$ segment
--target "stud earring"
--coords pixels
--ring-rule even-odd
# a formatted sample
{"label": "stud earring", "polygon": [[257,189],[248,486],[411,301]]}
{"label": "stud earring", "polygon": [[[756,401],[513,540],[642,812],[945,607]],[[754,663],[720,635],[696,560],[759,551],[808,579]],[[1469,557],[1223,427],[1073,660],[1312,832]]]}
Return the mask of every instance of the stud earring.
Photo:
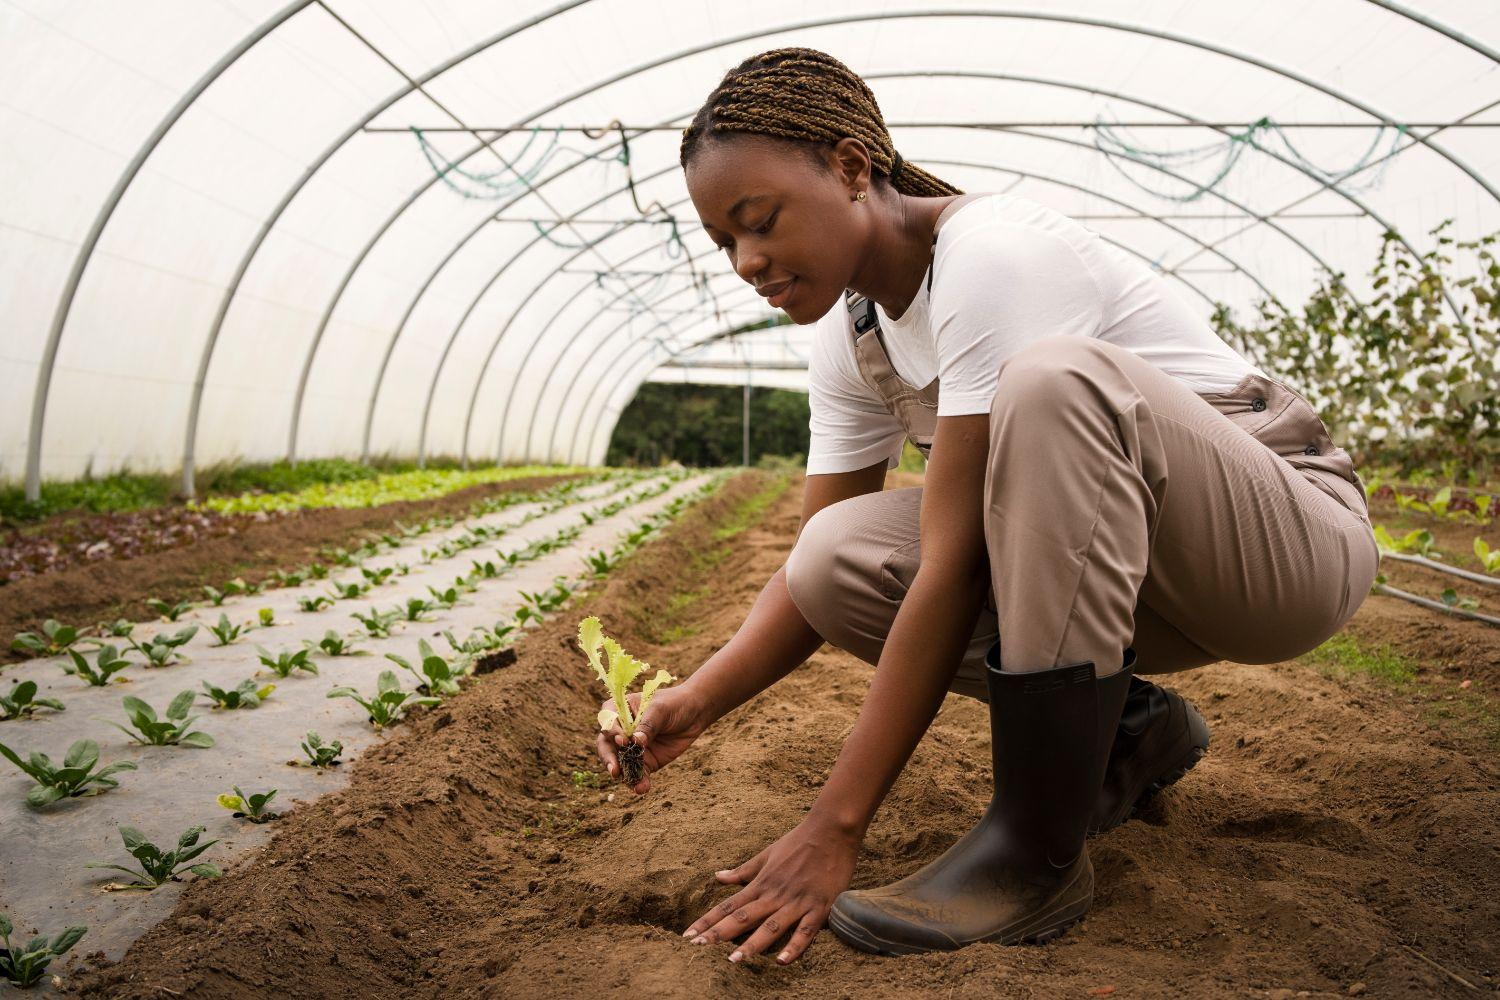
{"label": "stud earring", "polygon": [[866,191],[859,191],[856,195],[854,200],[860,201],[862,202],[866,200]]}

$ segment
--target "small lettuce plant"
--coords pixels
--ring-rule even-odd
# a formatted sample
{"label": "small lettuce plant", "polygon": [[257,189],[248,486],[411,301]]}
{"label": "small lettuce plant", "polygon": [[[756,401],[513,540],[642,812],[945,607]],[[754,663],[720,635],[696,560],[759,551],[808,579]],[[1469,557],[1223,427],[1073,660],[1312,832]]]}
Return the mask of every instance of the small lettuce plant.
{"label": "small lettuce plant", "polygon": [[5,914],[0,914],[0,966],[0,978],[19,988],[27,988],[39,982],[52,960],[69,951],[86,933],[88,927],[77,925],[68,927],[49,940],[45,935],[39,935],[24,944],[10,942],[10,935],[14,929],[10,920]]}
{"label": "small lettuce plant", "polygon": [[412,707],[438,705],[440,698],[423,696],[402,690],[395,671],[385,670],[379,674],[376,694],[370,698],[363,697],[356,689],[346,686],[335,687],[329,691],[326,697],[331,698],[345,697],[354,700],[364,708],[374,728],[380,729],[391,724]]}
{"label": "small lettuce plant", "polygon": [[0,694],[0,720],[8,720],[31,716],[39,708],[45,707],[58,711],[65,710],[62,702],[52,698],[36,698],[38,687],[35,681],[27,680],[14,685],[8,694]]}
{"label": "small lettuce plant", "polygon": [[31,807],[41,807],[63,798],[95,794],[118,787],[118,783],[111,775],[120,771],[138,769],[132,761],[119,761],[93,772],[101,751],[95,741],[85,739],[74,742],[69,748],[61,768],[55,767],[48,755],[35,751],[23,762],[19,755],[0,743],[0,755],[8,759],[36,782],[26,797]]}
{"label": "small lettuce plant", "polygon": [[307,647],[293,651],[282,651],[274,654],[257,644],[256,649],[260,662],[284,680],[295,671],[304,671],[315,675],[319,673],[318,667],[310,658],[310,651]]}
{"label": "small lettuce plant", "polygon": [[84,635],[85,629],[64,624],[55,619],[46,619],[43,624],[41,633],[24,632],[16,635],[12,641],[12,649],[18,652],[28,653],[34,656],[56,655],[68,649]]}
{"label": "small lettuce plant", "polygon": [[[343,753],[343,744],[337,739],[325,744],[316,731],[309,731],[305,739],[300,745],[311,766],[320,770],[335,766],[341,763],[337,758]],[[287,763],[294,765],[300,764],[294,760]]]}
{"label": "small lettuce plant", "polygon": [[128,826],[118,826],[125,848],[138,863],[138,870],[106,862],[88,862],[85,867],[111,869],[128,875],[132,881],[126,883],[112,883],[104,887],[108,889],[139,889],[152,890],[169,881],[180,881],[180,873],[183,868],[200,877],[219,877],[222,873],[218,867],[210,863],[189,864],[193,860],[218,841],[197,842],[206,827],[199,825],[190,828],[181,835],[175,849],[165,852],[147,840],[141,830]]}
{"label": "small lettuce plant", "polygon": [[405,658],[393,653],[386,653],[385,657],[413,674],[417,681],[417,689],[420,694],[443,697],[460,692],[459,678],[462,674],[462,670],[455,670],[446,658],[436,653],[424,638],[418,641],[420,670]]}
{"label": "small lettuce plant", "polygon": [[234,817],[246,819],[254,823],[263,823],[277,817],[276,813],[267,812],[265,806],[276,796],[278,789],[273,789],[266,793],[246,795],[238,786],[233,786],[234,795],[220,794],[216,800],[221,807],[231,810]]}
{"label": "small lettuce plant", "polygon": [[144,745],[164,746],[175,745],[197,748],[210,748],[216,743],[212,735],[199,731],[190,731],[191,724],[199,717],[188,715],[197,695],[192,689],[181,691],[171,702],[162,718],[158,718],[156,711],[146,702],[133,696],[125,696],[122,700],[129,721],[135,727],[136,733],[118,723],[109,722],[133,740]]}
{"label": "small lettuce plant", "polygon": [[212,702],[215,709],[221,708],[228,709],[255,708],[275,690],[276,684],[261,685],[253,679],[246,679],[233,689],[221,689],[207,681],[203,682],[204,693]]}
{"label": "small lettuce plant", "polygon": [[113,644],[102,644],[96,652],[94,665],[90,665],[84,655],[74,650],[66,651],[73,663],[61,665],[64,672],[70,675],[79,677],[91,686],[104,686],[110,683],[112,676],[129,666],[129,661],[120,656],[118,649]]}
{"label": "small lettuce plant", "polygon": [[[587,616],[579,625],[578,644],[588,658],[597,675],[609,690],[615,707],[600,709],[598,720],[601,730],[609,730],[618,720],[627,742],[618,752],[624,784],[632,787],[639,783],[644,773],[644,749],[632,740],[633,733],[653,694],[661,686],[675,679],[667,670],[660,669],[642,685],[638,709],[632,712],[627,696],[628,686],[651,666],[624,652],[615,640],[605,637],[597,616]],[[601,656],[601,646],[608,663],[607,667]]]}

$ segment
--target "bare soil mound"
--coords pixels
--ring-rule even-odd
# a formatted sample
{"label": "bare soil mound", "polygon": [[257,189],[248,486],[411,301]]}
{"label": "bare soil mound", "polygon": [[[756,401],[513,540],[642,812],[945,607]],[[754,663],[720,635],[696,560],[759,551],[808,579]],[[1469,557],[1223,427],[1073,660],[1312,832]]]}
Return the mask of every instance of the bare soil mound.
{"label": "bare soil mound", "polygon": [[[726,945],[691,946],[679,933],[731,891],[711,874],[744,861],[795,824],[815,796],[859,710],[871,668],[827,646],[799,670],[726,718],[656,779],[647,797],[590,785],[596,690],[573,640],[579,617],[595,613],[633,654],[686,674],[729,638],[788,551],[797,525],[801,489],[787,490],[759,522],[729,541],[716,537],[716,525],[737,519],[770,479],[749,471],[641,551],[595,593],[524,640],[518,659],[358,760],[349,787],[285,816],[271,845],[221,880],[191,885],[173,915],[146,934],[119,964],[83,974],[72,986],[86,995],[121,997],[682,997],[1275,996],[1465,997],[1495,989],[1500,961],[1500,809],[1491,701],[1459,700],[1459,677],[1474,678],[1465,698],[1497,682],[1497,636],[1384,598],[1369,598],[1349,627],[1397,644],[1422,667],[1415,681],[1398,686],[1326,672],[1307,662],[1257,666],[1221,664],[1161,679],[1196,701],[1214,726],[1214,743],[1201,765],[1121,828],[1090,841],[1100,885],[1088,920],[1048,946],[980,946],[895,960],[857,953],[824,930],[801,960],[784,968],[765,955],[732,966]],[[853,885],[884,885],[932,859],[975,823],[989,798],[987,718],[980,703],[951,695],[871,827]]]}

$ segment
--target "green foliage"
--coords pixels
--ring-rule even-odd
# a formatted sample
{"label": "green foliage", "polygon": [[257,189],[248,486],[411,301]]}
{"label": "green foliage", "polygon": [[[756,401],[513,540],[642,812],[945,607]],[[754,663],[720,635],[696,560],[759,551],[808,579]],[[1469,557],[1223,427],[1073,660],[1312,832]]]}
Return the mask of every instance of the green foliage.
{"label": "green foliage", "polygon": [[28,793],[27,802],[31,807],[40,807],[62,798],[94,794],[118,787],[118,783],[111,775],[123,770],[137,770],[134,762],[120,761],[94,771],[100,753],[98,744],[92,740],[85,739],[74,742],[68,749],[61,768],[54,766],[48,755],[33,750],[24,762],[16,752],[0,743],[0,756],[4,756],[35,781],[37,786]]}
{"label": "green foliage", "polygon": [[298,605],[301,611],[313,613],[320,611],[334,603],[334,599],[326,595],[314,595],[310,596],[303,596],[298,598]]}
{"label": "green foliage", "polygon": [[275,624],[274,617],[274,609],[269,607],[258,608],[257,615],[257,620],[260,627],[270,627]]}
{"label": "green foliage", "polygon": [[363,627],[366,636],[372,638],[387,638],[391,633],[391,626],[403,618],[403,612],[400,608],[388,610],[383,612],[371,607],[367,615],[356,612],[351,613],[351,617],[355,618]]}
{"label": "green foliage", "polygon": [[1488,544],[1481,537],[1475,536],[1473,543],[1473,551],[1487,573],[1493,574],[1500,573],[1500,550],[1491,550]]}
{"label": "green foliage", "polygon": [[65,625],[55,619],[47,619],[43,624],[41,633],[24,632],[16,635],[12,641],[12,649],[35,656],[56,655],[65,651],[84,635],[84,629]]}
{"label": "green foliage", "polygon": [[343,744],[338,739],[325,744],[316,731],[309,731],[304,741],[300,744],[301,748],[313,767],[324,769],[341,763],[336,759],[343,753]]}
{"label": "green foliage", "polygon": [[145,603],[148,608],[161,617],[172,622],[176,622],[182,614],[190,610],[192,606],[190,602],[184,601],[172,603],[159,599],[148,599]]}
{"label": "green foliage", "polygon": [[100,625],[100,631],[105,635],[118,638],[129,638],[134,628],[134,624],[124,619],[118,619],[111,623]]}
{"label": "green foliage", "polygon": [[116,646],[102,643],[95,653],[95,663],[91,666],[83,654],[73,650],[67,650],[72,664],[63,664],[62,668],[66,674],[79,677],[92,686],[104,686],[109,683],[112,676],[129,666],[129,661],[120,656]]}
{"label": "green foliage", "polygon": [[338,599],[352,600],[361,597],[371,589],[371,584],[357,581],[346,583],[333,581],[332,585]]}
{"label": "green foliage", "polygon": [[70,926],[49,940],[45,935],[38,935],[24,945],[12,944],[9,937],[14,928],[9,918],[0,913],[0,941],[4,941],[0,953],[0,975],[13,986],[27,988],[40,981],[51,961],[69,951],[86,933],[88,927],[80,925]]}
{"label": "green foliage", "polygon": [[127,852],[137,861],[139,868],[133,869],[116,864],[101,862],[89,862],[86,867],[114,870],[128,875],[132,881],[121,887],[153,889],[170,881],[180,881],[180,873],[185,868],[192,873],[201,877],[219,877],[222,873],[218,867],[210,863],[189,864],[218,840],[199,843],[199,837],[206,830],[202,825],[191,827],[180,836],[175,849],[165,852],[145,839],[144,833],[133,827],[122,826],[118,828]]}
{"label": "green foliage", "polygon": [[144,643],[130,640],[130,646],[146,658],[146,667],[164,667],[175,661],[187,658],[178,650],[195,636],[199,627],[193,623],[173,633],[160,633],[147,639]]}
{"label": "green foliage", "polygon": [[126,695],[122,700],[129,721],[136,731],[114,722],[108,723],[119,729],[137,743],[156,746],[178,745],[196,748],[211,748],[215,743],[213,736],[200,731],[191,731],[191,725],[200,716],[188,716],[197,694],[190,689],[179,692],[166,709],[163,717],[159,718],[155,710],[142,699]]}
{"label": "green foliage", "polygon": [[391,724],[413,707],[435,705],[440,703],[440,699],[401,690],[399,681],[394,671],[384,670],[379,675],[376,693],[367,699],[353,688],[345,686],[335,687],[328,692],[327,698],[351,698],[364,708],[370,721],[377,730]]}
{"label": "green foliage", "polygon": [[276,684],[261,685],[253,679],[245,679],[236,688],[227,690],[216,687],[207,681],[203,682],[204,691],[216,707],[228,709],[255,708],[275,690]]}
{"label": "green foliage", "polygon": [[404,605],[398,606],[399,612],[408,621],[423,621],[427,620],[424,616],[435,608],[434,603],[422,598],[413,597],[406,600]]}
{"label": "green foliage", "polygon": [[218,642],[214,645],[221,646],[226,646],[234,642],[245,632],[249,629],[248,625],[237,625],[232,623],[226,614],[221,612],[217,623],[209,627],[209,631],[218,638]]}
{"label": "green foliage", "polygon": [[220,794],[216,799],[220,806],[230,810],[236,818],[244,818],[255,823],[262,823],[274,818],[276,814],[264,811],[266,806],[274,797],[278,790],[273,789],[266,793],[246,795],[238,786],[233,786],[234,795]]}
{"label": "green foliage", "polygon": [[308,640],[304,640],[304,644],[310,651],[315,650],[320,651],[330,656],[342,656],[355,655],[360,652],[354,648],[353,640],[343,636],[335,630],[329,629],[318,642],[314,643]]}
{"label": "green foliage", "polygon": [[1321,666],[1325,673],[1344,676],[1363,674],[1389,683],[1404,684],[1414,679],[1416,675],[1415,667],[1390,644],[1363,643],[1350,633],[1339,632],[1300,658]]}
{"label": "green foliage", "polygon": [[[650,669],[650,665],[625,653],[615,640],[604,636],[599,619],[589,615],[580,622],[577,641],[598,676],[610,692],[615,708],[605,708],[600,711],[598,721],[601,729],[607,729],[618,719],[625,737],[629,739],[656,689],[674,679],[668,671],[661,669],[643,684],[637,709],[632,712],[626,696],[629,685],[643,672]],[[608,661],[607,668],[600,658],[601,645]]]}
{"label": "green foliage", "polygon": [[392,502],[430,499],[473,486],[525,477],[567,474],[590,471],[576,466],[533,466],[495,466],[465,470],[433,468],[416,469],[350,479],[345,481],[311,479],[298,488],[274,493],[254,493],[233,497],[209,497],[198,506],[226,513],[264,511],[284,511],[324,507],[355,508],[377,506]]}
{"label": "green foliage", "polygon": [[285,679],[295,671],[304,671],[315,675],[319,672],[316,663],[310,659],[310,649],[304,648],[293,651],[282,651],[274,654],[257,644],[256,648],[259,661],[281,678]]}
{"label": "green foliage", "polygon": [[[743,387],[653,383],[643,383],[620,417],[608,449],[607,464],[657,466],[671,460],[695,467],[738,466],[743,460]],[[804,456],[808,448],[809,406],[807,394],[783,389],[751,388],[749,461],[752,465],[764,454]]]}
{"label": "green foliage", "polygon": [[0,694],[0,720],[9,720],[33,715],[36,709],[44,707],[59,711],[65,710],[63,703],[55,699],[35,697],[39,687],[35,681],[27,680],[14,685],[8,694]]}
{"label": "green foliage", "polygon": [[385,657],[413,674],[418,683],[417,690],[420,694],[442,697],[458,693],[460,689],[458,679],[462,672],[455,672],[447,659],[437,654],[426,640],[422,639],[418,642],[420,670],[405,658],[393,653],[386,653]]}

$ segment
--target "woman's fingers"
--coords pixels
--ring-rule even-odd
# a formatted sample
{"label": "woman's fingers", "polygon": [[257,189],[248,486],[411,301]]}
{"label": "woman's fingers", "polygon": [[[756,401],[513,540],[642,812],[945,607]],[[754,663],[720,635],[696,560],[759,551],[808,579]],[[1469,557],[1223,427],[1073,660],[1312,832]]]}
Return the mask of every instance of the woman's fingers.
{"label": "woman's fingers", "polygon": [[786,946],[777,956],[777,961],[784,965],[796,960],[808,947],[826,920],[827,908],[820,908],[804,915]]}
{"label": "woman's fingers", "polygon": [[763,897],[754,897],[722,910],[723,904],[711,911],[709,919],[718,916],[717,921],[692,939],[693,943],[711,943],[735,938],[752,930],[779,908],[777,903]]}
{"label": "woman's fingers", "polygon": [[716,877],[722,882],[743,884],[747,883],[756,876],[764,865],[770,849],[769,845],[751,859],[734,869],[722,870],[715,873]]}
{"label": "woman's fingers", "polygon": [[701,916],[683,932],[683,936],[694,939],[694,943],[704,943],[695,939],[711,927],[734,912],[736,908],[753,900],[757,892],[747,887],[723,900]]}
{"label": "woman's fingers", "polygon": [[744,944],[735,950],[729,957],[730,961],[735,962],[759,954],[772,945],[798,923],[807,911],[806,904],[797,905],[788,904],[782,906],[767,917]]}
{"label": "woman's fingers", "polygon": [[618,766],[614,745],[608,732],[601,731],[598,735],[596,742],[596,749],[601,762],[605,765],[612,777],[618,774]]}

